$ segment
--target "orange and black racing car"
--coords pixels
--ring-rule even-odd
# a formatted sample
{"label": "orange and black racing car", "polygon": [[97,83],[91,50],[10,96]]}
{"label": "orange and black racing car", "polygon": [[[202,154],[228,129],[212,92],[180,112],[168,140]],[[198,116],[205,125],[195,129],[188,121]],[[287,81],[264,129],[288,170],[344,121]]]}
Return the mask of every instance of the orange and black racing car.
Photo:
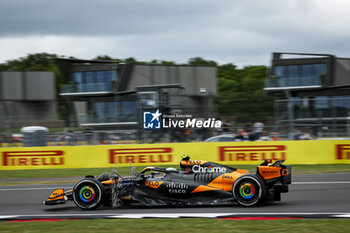
{"label": "orange and black racing car", "polygon": [[183,156],[180,165],[181,169],[153,167],[146,167],[140,172],[131,176],[126,177],[120,176],[115,170],[113,174],[105,173],[97,177],[91,176],[86,176],[75,184],[73,189],[65,192],[64,189],[55,189],[44,202],[45,205],[50,205],[63,204],[72,199],[76,205],[82,209],[95,209],[102,205],[115,207],[128,206],[182,206],[215,205],[230,205],[237,204],[248,207],[257,205],[264,202],[271,201],[280,201],[282,193],[288,192],[288,185],[291,184],[291,166],[283,165],[283,160],[276,161],[266,160],[261,164],[257,166],[257,170],[255,174],[250,174],[248,170],[238,169],[216,163],[199,160],[190,160],[189,156]]}

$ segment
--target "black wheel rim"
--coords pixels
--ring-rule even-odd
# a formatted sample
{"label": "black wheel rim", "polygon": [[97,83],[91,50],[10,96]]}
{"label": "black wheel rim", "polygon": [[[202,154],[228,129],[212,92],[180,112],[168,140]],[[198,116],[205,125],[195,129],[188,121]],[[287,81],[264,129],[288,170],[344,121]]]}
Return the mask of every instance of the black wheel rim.
{"label": "black wheel rim", "polygon": [[258,203],[261,197],[262,193],[262,188],[258,180],[257,180],[253,177],[245,177],[247,178],[243,178],[235,184],[232,191],[234,192],[233,194],[238,203],[244,206],[253,206]]}
{"label": "black wheel rim", "polygon": [[97,208],[101,203],[102,196],[101,189],[97,183],[95,181],[91,180],[84,180],[79,183],[77,183],[74,189],[74,193],[73,197],[75,202],[77,206],[83,209],[90,209]]}

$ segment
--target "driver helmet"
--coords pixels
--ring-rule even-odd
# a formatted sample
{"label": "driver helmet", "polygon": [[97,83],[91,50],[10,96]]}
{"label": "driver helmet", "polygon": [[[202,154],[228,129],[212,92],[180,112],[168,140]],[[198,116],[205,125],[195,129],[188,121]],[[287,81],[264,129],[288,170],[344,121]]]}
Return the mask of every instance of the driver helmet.
{"label": "driver helmet", "polygon": [[172,167],[168,167],[167,169],[166,167],[166,172],[169,173],[173,172],[177,172],[177,169]]}

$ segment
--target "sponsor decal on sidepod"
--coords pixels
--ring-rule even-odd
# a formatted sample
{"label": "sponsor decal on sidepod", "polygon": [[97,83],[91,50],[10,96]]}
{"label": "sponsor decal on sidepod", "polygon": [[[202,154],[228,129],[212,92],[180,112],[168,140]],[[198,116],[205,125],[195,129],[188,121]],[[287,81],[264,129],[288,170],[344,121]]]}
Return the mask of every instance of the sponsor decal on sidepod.
{"label": "sponsor decal on sidepod", "polygon": [[195,173],[213,173],[211,172],[220,173],[224,173],[226,172],[226,168],[222,167],[204,167],[200,165],[193,165],[192,170]]}

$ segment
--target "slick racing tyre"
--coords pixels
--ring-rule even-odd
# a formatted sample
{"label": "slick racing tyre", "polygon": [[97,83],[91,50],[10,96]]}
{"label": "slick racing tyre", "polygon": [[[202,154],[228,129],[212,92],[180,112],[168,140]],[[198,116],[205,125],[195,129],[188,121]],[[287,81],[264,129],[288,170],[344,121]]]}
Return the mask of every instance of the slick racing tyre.
{"label": "slick racing tyre", "polygon": [[250,175],[245,175],[238,178],[233,185],[232,189],[232,193],[235,200],[241,205],[246,207],[255,206],[261,202],[264,196],[265,190],[265,184],[258,178],[254,176]]}
{"label": "slick racing tyre", "polygon": [[85,178],[76,183],[73,189],[73,199],[76,205],[80,208],[85,210],[94,209],[98,208],[102,203],[104,198],[104,190],[101,184],[98,180],[91,178]]}

